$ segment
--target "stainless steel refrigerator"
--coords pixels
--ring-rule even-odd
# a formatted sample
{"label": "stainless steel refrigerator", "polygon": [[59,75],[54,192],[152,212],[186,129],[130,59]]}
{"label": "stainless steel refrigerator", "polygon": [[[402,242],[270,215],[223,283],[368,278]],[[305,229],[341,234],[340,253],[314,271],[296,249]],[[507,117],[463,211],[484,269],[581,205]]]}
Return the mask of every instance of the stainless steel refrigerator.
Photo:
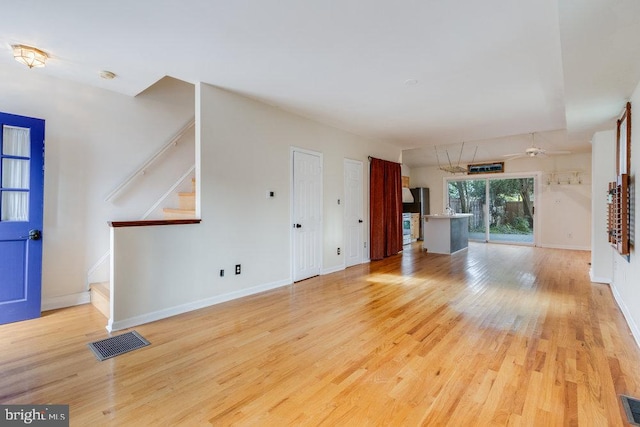
{"label": "stainless steel refrigerator", "polygon": [[403,213],[419,213],[421,217],[420,218],[419,240],[423,240],[423,226],[422,215],[426,215],[430,214],[429,188],[420,187],[410,189],[414,199],[414,203],[403,203]]}

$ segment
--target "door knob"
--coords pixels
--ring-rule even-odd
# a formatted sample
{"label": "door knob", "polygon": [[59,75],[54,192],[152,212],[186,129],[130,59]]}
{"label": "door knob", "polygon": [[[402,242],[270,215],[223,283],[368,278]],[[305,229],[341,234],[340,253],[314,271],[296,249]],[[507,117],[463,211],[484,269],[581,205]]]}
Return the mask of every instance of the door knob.
{"label": "door knob", "polygon": [[302,228],[302,225],[300,224],[295,224],[295,228]]}
{"label": "door knob", "polygon": [[360,219],[359,218],[358,223],[363,223],[363,221],[364,220]]}
{"label": "door knob", "polygon": [[29,235],[28,236],[29,240],[40,240],[41,238],[41,231],[36,229],[33,229],[29,231]]}

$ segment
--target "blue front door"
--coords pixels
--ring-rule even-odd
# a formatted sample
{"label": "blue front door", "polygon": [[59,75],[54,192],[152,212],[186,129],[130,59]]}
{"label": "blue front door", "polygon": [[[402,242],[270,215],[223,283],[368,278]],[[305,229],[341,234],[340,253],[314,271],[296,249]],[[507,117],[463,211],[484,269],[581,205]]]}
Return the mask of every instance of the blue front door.
{"label": "blue front door", "polygon": [[44,174],[43,170],[44,120],[0,113],[0,313],[0,324],[40,317],[41,301],[42,244],[41,238],[43,219],[43,192]]}

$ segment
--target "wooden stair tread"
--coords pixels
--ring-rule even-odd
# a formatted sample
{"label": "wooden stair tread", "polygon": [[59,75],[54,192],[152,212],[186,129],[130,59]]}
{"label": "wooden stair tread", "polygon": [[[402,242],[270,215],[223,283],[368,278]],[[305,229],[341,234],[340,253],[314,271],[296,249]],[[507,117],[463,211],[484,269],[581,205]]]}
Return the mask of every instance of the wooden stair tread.
{"label": "wooden stair tread", "polygon": [[184,210],[195,210],[196,204],[196,198],[194,192],[178,192],[179,200],[179,209]]}
{"label": "wooden stair tread", "polygon": [[101,294],[107,298],[111,297],[110,296],[110,286],[109,282],[103,282],[99,283],[94,283],[90,285],[90,289]]}
{"label": "wooden stair tread", "polygon": [[190,209],[168,208],[164,208],[163,211],[165,219],[191,219],[196,218],[196,213],[195,209]]}
{"label": "wooden stair tread", "polygon": [[163,208],[164,218],[172,220],[175,219],[191,219],[196,218],[196,207],[195,178],[191,178],[192,188],[191,192],[186,191],[177,193],[179,202],[178,201],[179,206],[176,208]]}
{"label": "wooden stair tread", "polygon": [[90,290],[91,304],[99,310],[106,318],[110,318],[110,287],[109,282],[103,282],[99,283],[94,283],[90,285]]}
{"label": "wooden stair tread", "polygon": [[178,213],[180,214],[185,213],[183,214],[190,213],[194,215],[195,215],[195,210],[193,209],[187,209],[169,208],[165,208],[164,207],[163,212],[168,213]]}

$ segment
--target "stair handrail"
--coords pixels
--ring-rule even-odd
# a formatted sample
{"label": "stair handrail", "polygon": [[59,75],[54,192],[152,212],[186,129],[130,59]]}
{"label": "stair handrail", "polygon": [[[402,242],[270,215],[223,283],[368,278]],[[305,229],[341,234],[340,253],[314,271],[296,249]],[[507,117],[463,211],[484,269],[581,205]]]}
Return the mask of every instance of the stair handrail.
{"label": "stair handrail", "polygon": [[195,116],[194,116],[177,132],[175,136],[170,139],[169,142],[162,147],[156,152],[142,165],[131,174],[109,193],[105,198],[105,202],[110,202],[116,199],[120,192],[129,185],[138,177],[144,175],[147,169],[161,157],[166,152],[171,148],[177,145],[181,137],[190,129],[195,125]]}

